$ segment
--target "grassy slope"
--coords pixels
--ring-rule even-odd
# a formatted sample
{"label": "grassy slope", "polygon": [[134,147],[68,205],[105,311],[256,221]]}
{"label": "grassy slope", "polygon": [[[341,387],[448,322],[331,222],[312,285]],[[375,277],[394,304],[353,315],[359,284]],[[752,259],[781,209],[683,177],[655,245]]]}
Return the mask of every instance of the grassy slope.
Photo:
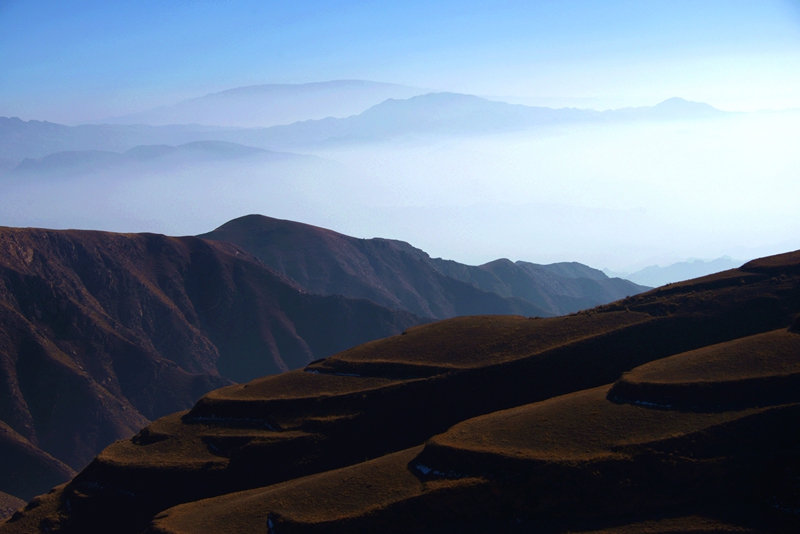
{"label": "grassy slope", "polygon": [[[672,522],[635,522],[625,528],[630,532],[709,531],[785,530],[798,527],[800,521],[777,509],[795,506],[797,494],[782,492],[787,458],[792,458],[800,442],[800,433],[794,424],[800,414],[800,390],[791,387],[777,405],[771,392],[749,397],[750,406],[689,411],[656,407],[646,399],[614,400],[607,385],[467,420],[428,441],[424,446],[349,467],[280,484],[179,506],[160,516],[151,531],[165,534],[251,531],[271,520],[276,532],[402,532],[495,522],[494,531],[513,533],[512,518],[531,527],[548,519],[552,528],[565,531],[579,524],[618,525],[641,516],[673,517]],[[705,348],[646,364],[625,376],[656,384],[679,382],[688,386],[682,392],[692,398],[694,387],[706,391],[708,401],[716,397],[707,384],[739,383],[743,378],[774,379],[797,373],[800,362],[800,335],[783,330],[712,346],[714,372],[709,376]],[[774,350],[775,359],[763,357]]]}
{"label": "grassy slope", "polygon": [[[702,495],[713,482],[729,488],[746,479],[748,472],[766,472],[760,462],[781,443],[793,444],[796,407],[769,403],[722,410],[673,411],[606,398],[611,384],[627,371],[652,361],[786,327],[800,310],[800,253],[752,263],[732,271],[661,289],[569,317],[533,320],[516,317],[464,317],[410,329],[407,333],[352,349],[297,371],[219,390],[203,398],[190,412],[161,419],[132,440],[110,446],[68,486],[5,526],[3,532],[28,532],[44,518],[64,532],[99,530],[140,532],[159,512],[171,506],[248,489],[268,496],[259,506],[265,510],[274,505],[275,522],[294,532],[409,528],[408,517],[427,527],[461,521],[559,521],[580,511],[586,521],[600,521],[610,515],[637,523],[630,511],[670,509],[675,517],[694,517],[677,494]],[[335,475],[374,468],[354,465],[369,459],[395,474],[373,482],[381,487],[372,492],[356,491],[349,509],[336,507],[327,519],[308,511],[327,507],[323,493],[315,494],[316,475],[344,488],[364,485],[355,477]],[[162,530],[187,531],[215,522],[223,533],[248,517],[214,519],[214,501],[207,501],[168,513],[158,524]],[[439,433],[419,454],[419,462],[438,473],[426,477],[422,470],[387,454],[417,446]],[[744,460],[745,471],[726,468],[726,458],[742,458],[724,450],[727,443],[740,443],[757,452]],[[305,510],[280,505],[289,501],[282,488],[303,494],[310,504]],[[682,471],[678,459],[710,454],[711,461],[687,461]],[[663,495],[647,477],[670,481]],[[264,530],[263,515],[253,515],[252,527]],[[403,479],[397,494],[390,488]],[[207,521],[174,519],[192,516]],[[543,432],[528,432],[536,424]]]}

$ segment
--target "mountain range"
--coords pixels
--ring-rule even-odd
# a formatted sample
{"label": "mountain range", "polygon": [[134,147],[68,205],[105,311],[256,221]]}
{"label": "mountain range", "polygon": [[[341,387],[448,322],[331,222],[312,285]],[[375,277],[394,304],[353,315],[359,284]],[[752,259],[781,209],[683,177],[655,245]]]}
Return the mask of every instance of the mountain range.
{"label": "mountain range", "polygon": [[267,127],[239,128],[191,124],[158,126],[114,124],[66,126],[52,123],[0,117],[0,158],[19,162],[26,158],[40,158],[56,152],[71,151],[125,151],[139,145],[177,145],[198,141],[225,141],[270,150],[293,150],[312,147],[381,141],[413,136],[471,135],[516,131],[562,124],[609,123],[631,121],[705,118],[726,114],[708,105],[675,98],[651,107],[633,108],[600,112],[570,108],[556,109],[518,105],[492,101],[471,95],[451,93],[431,93],[402,100],[388,99],[356,115],[343,118],[330,117]]}
{"label": "mountain range", "polygon": [[[127,438],[154,419],[188,408],[202,395],[218,387],[292,370],[364,342],[392,335],[439,318],[487,314],[556,315],[644,290],[630,282],[610,279],[598,271],[576,263],[538,267],[547,276],[498,276],[488,269],[432,259],[407,243],[382,239],[361,240],[309,225],[253,215],[236,219],[205,236],[177,238],[154,234],[121,234],[87,231],[0,228],[0,364],[3,370],[0,393],[0,491],[26,500],[72,477],[109,443]],[[438,263],[486,282],[483,288],[434,268]]]}
{"label": "mountain range", "polygon": [[6,172],[11,177],[23,175],[42,174],[61,177],[75,173],[87,173],[106,168],[112,169],[139,164],[159,165],[159,170],[164,171],[176,166],[187,165],[199,165],[211,161],[226,161],[246,159],[256,159],[263,162],[309,159],[313,157],[281,152],[275,152],[223,141],[195,141],[176,146],[164,145],[140,145],[129,149],[121,153],[99,150],[55,152],[39,158],[27,158]]}
{"label": "mountain range", "polygon": [[309,291],[325,295],[339,294],[352,298],[366,298],[393,309],[403,309],[422,316],[440,319],[461,315],[500,313],[546,316],[566,314],[616,300],[649,289],[618,278],[609,278],[600,271],[575,262],[544,265],[502,259],[478,266],[471,266],[452,261],[435,258],[405,242],[381,238],[359,239],[309,225],[257,215],[249,215],[231,221],[211,232],[198,237],[237,244],[276,270],[289,277]]}
{"label": "mountain range", "polygon": [[263,127],[329,117],[345,117],[357,114],[372,106],[391,98],[403,99],[431,92],[427,90],[402,85],[358,80],[337,80],[333,81],[299,84],[268,84],[234,88],[183,101],[170,105],[94,122],[109,124],[145,124],[150,125],[195,124],[247,127]]}
{"label": "mountain range", "polygon": [[624,278],[638,284],[653,286],[658,286],[699,277],[734,268],[741,266],[744,262],[735,260],[727,256],[708,261],[698,259],[674,263],[664,267],[653,265],[644,268],[632,273],[616,273],[604,270],[607,275]]}
{"label": "mountain range", "polygon": [[407,312],[387,309],[369,301],[311,294],[236,246],[189,237],[171,238],[159,235],[1,228],[0,237],[0,363],[3,368],[0,395],[0,491],[28,500],[51,485],[66,481],[112,441],[129,437],[149,421],[192,405],[202,394],[221,386],[295,368],[362,342],[400,332],[408,327],[429,321]]}
{"label": "mountain range", "polygon": [[30,502],[0,527],[0,533],[59,532],[101,532],[173,534],[261,531],[270,533],[423,532],[431,534],[551,532],[555,533],[796,532],[800,526],[798,405],[800,401],[800,251],[751,261],[738,269],[661,288],[568,316],[538,319],[513,316],[460,317],[409,328],[401,334],[364,344],[289,372],[223,388],[207,394],[190,409],[155,421],[132,438],[109,446],[73,480]]}

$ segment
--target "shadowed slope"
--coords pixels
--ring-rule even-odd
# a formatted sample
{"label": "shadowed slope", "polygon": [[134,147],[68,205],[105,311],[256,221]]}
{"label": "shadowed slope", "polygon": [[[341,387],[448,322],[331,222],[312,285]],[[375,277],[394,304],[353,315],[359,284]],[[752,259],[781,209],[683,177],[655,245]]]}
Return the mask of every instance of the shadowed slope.
{"label": "shadowed slope", "polygon": [[[347,468],[251,491],[232,494],[171,509],[156,520],[151,532],[178,534],[253,530],[269,521],[272,532],[302,533],[321,532],[562,532],[606,527],[610,532],[793,532],[800,524],[796,514],[800,496],[793,474],[800,466],[796,453],[800,438],[795,422],[800,414],[800,390],[780,380],[800,367],[799,334],[779,330],[677,355],[636,368],[612,388],[603,386],[467,420],[428,441],[422,450],[416,448]],[[614,390],[634,377],[647,384],[684,383],[686,398],[701,390],[708,404],[718,400],[713,411],[685,411],[656,405],[639,397],[621,403]],[[736,407],[725,409],[726,392],[708,389],[708,385],[738,384],[747,379],[777,379],[770,389],[750,395]],[[648,516],[667,521],[640,521]]]}
{"label": "shadowed slope", "polygon": [[322,294],[339,294],[353,298],[367,298],[382,305],[434,318],[445,318],[460,315],[495,314],[552,315],[545,310],[521,299],[504,298],[443,275],[414,254],[410,254],[392,240],[378,239],[358,239],[314,226],[257,215],[250,215],[229,222],[212,232],[198,236],[206,239],[231,242],[253,254],[279,272],[288,276],[310,291]]}
{"label": "shadowed slope", "polygon": [[[0,492],[8,494],[27,500],[31,499],[41,492],[43,488],[49,488],[67,482],[76,474],[73,469],[39,449],[0,420]],[[2,502],[0,502],[0,517],[2,517]]]}
{"label": "shadowed slope", "polygon": [[795,402],[800,402],[800,335],[787,331],[781,330],[740,339],[720,345],[715,345],[645,365],[625,374],[614,386],[609,394],[611,399],[620,402],[630,402],[651,406],[696,411],[721,411],[750,406],[759,406]]}
{"label": "shadowed slope", "polygon": [[[388,310],[370,302],[306,294],[295,284],[233,245],[207,242],[196,238],[171,238],[159,235],[2,228],[0,236],[0,419],[31,444],[75,469],[82,469],[101,449],[116,440],[128,438],[151,420],[191,406],[205,392],[241,380],[294,368],[364,341],[396,333],[423,320],[410,314]],[[54,484],[48,482],[34,491],[42,492]]]}
{"label": "shadowed slope", "polygon": [[[532,320],[519,317],[464,317],[409,329],[405,334],[363,345],[309,365],[306,369],[225,388],[204,396],[190,412],[160,419],[131,440],[109,446],[89,467],[38,509],[21,514],[4,532],[29,532],[32,524],[48,517],[52,528],[62,532],[98,531],[139,532],[163,509],[182,503],[278,483],[365,461],[390,462],[380,456],[418,445],[464,420],[502,410],[514,409],[463,423],[471,431],[461,436],[452,430],[428,443],[418,459],[426,469],[412,468],[421,485],[398,472],[398,480],[407,480],[399,494],[375,490],[376,502],[358,496],[345,526],[372,532],[382,524],[405,528],[442,523],[431,516],[451,510],[490,520],[494,517],[553,515],[536,481],[561,481],[549,490],[559,510],[571,510],[579,496],[568,494],[576,483],[585,499],[594,498],[583,515],[589,518],[609,505],[609,513],[627,514],[636,501],[658,510],[660,496],[646,493],[637,501],[626,500],[635,486],[615,487],[613,480],[641,480],[649,470],[637,467],[637,448],[652,442],[667,444],[680,435],[743,436],[741,443],[763,448],[758,436],[793,443],[792,407],[764,406],[717,412],[682,413],[606,400],[609,384],[638,365],[714,344],[787,327],[800,309],[800,271],[790,258],[765,267],[757,263],[690,283],[678,284],[568,317]],[[319,531],[304,513],[275,510],[292,532]],[[425,499],[424,485],[444,479],[445,486],[432,502]],[[529,478],[507,481],[495,475],[520,469]],[[468,488],[447,474],[452,472],[470,475]],[[661,456],[643,456],[663,473]],[[590,390],[537,404],[531,403],[581,390]],[[314,501],[312,477],[303,490]],[[596,478],[581,462],[601,468]],[[613,506],[613,490],[627,497]],[[552,461],[554,456],[569,458],[567,464]]]}
{"label": "shadowed slope", "polygon": [[564,264],[541,265],[522,261],[512,262],[507,259],[500,259],[477,267],[465,266],[441,260],[430,260],[443,272],[460,280],[467,281],[476,286],[503,296],[512,296],[527,300],[555,314],[571,313],[614,301],[650,289],[619,278],[609,278],[601,272],[581,264]]}
{"label": "shadowed slope", "polygon": [[309,225],[257,215],[250,215],[230,221],[212,232],[198,236],[207,239],[231,242],[243,248],[309,290],[323,294],[341,294],[349,297],[366,298],[386,306],[440,319],[461,315],[498,314],[515,314],[545,316],[559,315],[609,302],[643,291],[644,287],[619,279],[608,279],[603,273],[579,264],[558,264],[547,266],[501,260],[477,267],[431,258],[424,252],[404,242],[379,238],[359,239]]}

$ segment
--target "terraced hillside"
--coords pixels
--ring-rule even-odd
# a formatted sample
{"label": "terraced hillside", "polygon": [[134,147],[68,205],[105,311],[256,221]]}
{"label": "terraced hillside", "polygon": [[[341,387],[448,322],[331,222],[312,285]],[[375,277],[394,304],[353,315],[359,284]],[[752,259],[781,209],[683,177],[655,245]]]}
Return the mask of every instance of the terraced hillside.
{"label": "terraced hillside", "polygon": [[543,319],[486,316],[457,318],[407,329],[403,334],[361,345],[291,372],[217,390],[204,396],[192,409],[159,419],[131,439],[110,446],[70,482],[35,500],[0,528],[0,532],[273,532],[633,532],[796,532],[800,507],[798,418],[800,355],[800,252],[753,261],[736,270],[662,288],[571,316]]}

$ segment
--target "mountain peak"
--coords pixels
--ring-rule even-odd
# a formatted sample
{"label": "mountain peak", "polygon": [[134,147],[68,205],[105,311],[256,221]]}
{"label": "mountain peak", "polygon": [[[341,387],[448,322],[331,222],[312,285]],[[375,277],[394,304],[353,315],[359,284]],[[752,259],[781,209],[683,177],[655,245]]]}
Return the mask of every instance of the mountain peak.
{"label": "mountain peak", "polygon": [[680,97],[672,97],[657,104],[651,109],[656,110],[662,110],[672,112],[690,112],[693,114],[701,113],[710,114],[722,113],[722,111],[706,103],[687,100]]}

